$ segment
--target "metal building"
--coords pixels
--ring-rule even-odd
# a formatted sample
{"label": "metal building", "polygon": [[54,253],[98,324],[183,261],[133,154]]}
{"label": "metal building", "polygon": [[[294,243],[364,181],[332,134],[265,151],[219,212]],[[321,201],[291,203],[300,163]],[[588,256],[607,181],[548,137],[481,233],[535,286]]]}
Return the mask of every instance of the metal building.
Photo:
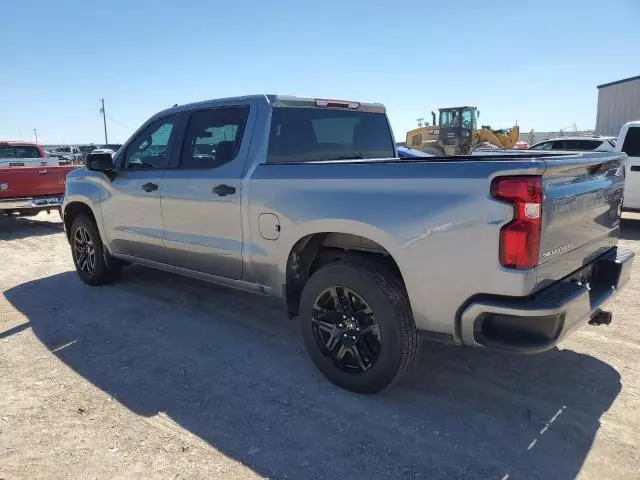
{"label": "metal building", "polygon": [[598,86],[598,100],[596,126],[596,134],[605,135],[617,136],[621,128],[626,122],[631,121],[640,120],[640,75],[637,76],[601,85]]}

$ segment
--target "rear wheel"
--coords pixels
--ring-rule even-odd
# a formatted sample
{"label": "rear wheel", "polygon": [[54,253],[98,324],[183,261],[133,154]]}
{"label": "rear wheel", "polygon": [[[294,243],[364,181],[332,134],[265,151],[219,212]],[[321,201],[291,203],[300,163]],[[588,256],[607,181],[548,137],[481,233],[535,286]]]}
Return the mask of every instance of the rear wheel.
{"label": "rear wheel", "polygon": [[82,281],[90,285],[101,285],[109,283],[117,279],[121,272],[121,264],[108,253],[105,249],[94,221],[85,215],[79,215],[74,222],[70,231],[70,241],[73,259],[77,272]]}
{"label": "rear wheel", "polygon": [[300,311],[305,345],[315,364],[330,381],[347,390],[358,393],[376,393],[396,382],[417,359],[420,351],[420,337],[417,332],[404,288],[391,272],[377,263],[359,259],[336,262],[321,267],[309,280],[303,291]]}
{"label": "rear wheel", "polygon": [[445,151],[443,149],[436,145],[432,145],[430,146],[426,146],[422,148],[421,149],[422,152],[439,157],[445,157],[446,155]]}

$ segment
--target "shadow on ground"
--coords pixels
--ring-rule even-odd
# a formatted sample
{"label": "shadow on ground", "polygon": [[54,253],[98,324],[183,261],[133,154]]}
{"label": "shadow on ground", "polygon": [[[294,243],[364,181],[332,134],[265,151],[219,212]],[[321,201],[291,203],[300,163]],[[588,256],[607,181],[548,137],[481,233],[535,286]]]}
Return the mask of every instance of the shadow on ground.
{"label": "shadow on ground", "polygon": [[634,218],[621,218],[620,229],[620,238],[627,240],[640,240],[640,219]]}
{"label": "shadow on ground", "polygon": [[29,237],[34,237],[51,235],[59,233],[64,228],[58,212],[53,212],[48,216],[39,215],[37,220],[27,217],[21,217],[14,215],[0,215],[0,240],[14,240]]}
{"label": "shadow on ground", "polygon": [[139,415],[153,416],[161,412],[223,453],[268,478],[497,478],[574,479],[580,471],[600,424],[599,419],[620,392],[620,374],[596,358],[567,350],[555,350],[536,356],[515,356],[435,344],[426,345],[419,365],[400,384],[377,396],[357,396],[335,388],[319,375],[308,359],[298,335],[298,327],[274,301],[132,266],[119,284],[94,289],[81,284],[74,273],[69,272],[23,284],[4,293],[7,299],[27,317],[37,337],[68,366]]}

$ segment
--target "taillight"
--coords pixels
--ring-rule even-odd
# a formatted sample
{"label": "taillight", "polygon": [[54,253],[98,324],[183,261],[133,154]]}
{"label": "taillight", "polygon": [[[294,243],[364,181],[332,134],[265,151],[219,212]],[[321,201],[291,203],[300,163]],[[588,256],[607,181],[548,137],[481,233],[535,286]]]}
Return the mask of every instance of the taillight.
{"label": "taillight", "polygon": [[521,269],[529,269],[534,267],[538,264],[540,248],[541,226],[542,192],[541,176],[515,176],[511,177],[500,177],[493,180],[491,187],[492,198],[512,204],[514,213],[513,220],[502,228],[500,232],[500,243],[499,256],[501,265],[508,268]]}

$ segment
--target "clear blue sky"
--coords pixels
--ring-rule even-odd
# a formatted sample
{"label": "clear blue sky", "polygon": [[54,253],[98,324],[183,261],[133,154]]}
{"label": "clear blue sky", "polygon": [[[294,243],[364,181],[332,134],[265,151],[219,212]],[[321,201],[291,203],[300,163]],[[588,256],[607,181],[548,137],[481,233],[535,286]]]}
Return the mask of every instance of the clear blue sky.
{"label": "clear blue sky", "polygon": [[95,1],[87,0],[42,1],[24,0],[3,3],[0,51],[3,67],[0,77],[0,139],[31,139],[37,127],[41,143],[103,142],[103,133],[98,98],[105,97],[110,142],[123,142],[147,117],[170,105],[224,96],[270,92],[386,103],[396,138],[403,139],[406,131],[416,125],[415,119],[440,106],[465,103],[479,105],[482,123],[505,128],[517,120],[523,129],[556,130],[576,122],[579,129],[594,128],[598,84],[640,74],[640,0],[522,1],[335,0],[266,2],[262,0],[126,0]]}

